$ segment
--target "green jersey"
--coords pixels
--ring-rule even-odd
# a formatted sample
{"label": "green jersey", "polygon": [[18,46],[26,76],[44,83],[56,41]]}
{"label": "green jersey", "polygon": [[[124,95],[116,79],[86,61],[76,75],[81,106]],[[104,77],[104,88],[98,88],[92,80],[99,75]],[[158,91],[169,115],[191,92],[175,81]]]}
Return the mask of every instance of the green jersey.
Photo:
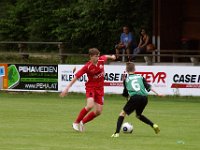
{"label": "green jersey", "polygon": [[151,90],[151,86],[146,82],[145,78],[140,75],[134,74],[128,74],[130,75],[126,78],[125,83],[125,88],[127,89],[128,93],[130,96],[137,95],[147,96],[148,95],[147,91],[149,92]]}

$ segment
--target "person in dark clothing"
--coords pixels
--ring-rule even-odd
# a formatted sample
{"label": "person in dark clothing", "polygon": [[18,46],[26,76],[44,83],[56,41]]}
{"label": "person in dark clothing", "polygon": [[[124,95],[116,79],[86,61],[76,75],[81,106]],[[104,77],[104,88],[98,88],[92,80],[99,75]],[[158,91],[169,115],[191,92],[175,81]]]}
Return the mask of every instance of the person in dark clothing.
{"label": "person in dark clothing", "polygon": [[133,51],[133,55],[132,60],[134,61],[137,54],[146,53],[147,51],[147,45],[150,44],[150,38],[148,34],[147,34],[145,29],[143,27],[140,32],[140,40],[138,45],[137,48],[136,47]]}

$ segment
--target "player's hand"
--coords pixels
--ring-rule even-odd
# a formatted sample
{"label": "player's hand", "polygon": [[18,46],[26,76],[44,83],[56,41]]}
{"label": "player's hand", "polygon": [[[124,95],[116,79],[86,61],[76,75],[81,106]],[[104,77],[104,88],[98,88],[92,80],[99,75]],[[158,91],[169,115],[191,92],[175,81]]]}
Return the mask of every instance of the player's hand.
{"label": "player's hand", "polygon": [[64,97],[66,94],[64,91],[60,93],[60,97]]}
{"label": "player's hand", "polygon": [[116,60],[116,55],[111,55],[112,59],[115,60]]}
{"label": "player's hand", "polygon": [[116,60],[116,56],[114,55],[106,55],[107,59]]}
{"label": "player's hand", "polygon": [[158,94],[159,97],[164,97],[166,96],[162,94]]}
{"label": "player's hand", "polygon": [[65,90],[60,93],[60,97],[63,97],[68,94],[68,90],[70,89],[66,88]]}

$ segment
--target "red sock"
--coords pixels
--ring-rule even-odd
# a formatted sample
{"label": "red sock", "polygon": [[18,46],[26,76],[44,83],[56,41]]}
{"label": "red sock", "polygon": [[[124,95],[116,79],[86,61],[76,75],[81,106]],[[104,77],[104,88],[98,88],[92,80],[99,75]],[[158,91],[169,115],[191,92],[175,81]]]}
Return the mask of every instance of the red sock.
{"label": "red sock", "polygon": [[85,116],[88,112],[85,108],[85,106],[80,112],[75,122],[75,123],[79,123]]}
{"label": "red sock", "polygon": [[89,113],[86,117],[84,117],[82,121],[84,124],[92,120],[96,117],[96,114],[93,112]]}

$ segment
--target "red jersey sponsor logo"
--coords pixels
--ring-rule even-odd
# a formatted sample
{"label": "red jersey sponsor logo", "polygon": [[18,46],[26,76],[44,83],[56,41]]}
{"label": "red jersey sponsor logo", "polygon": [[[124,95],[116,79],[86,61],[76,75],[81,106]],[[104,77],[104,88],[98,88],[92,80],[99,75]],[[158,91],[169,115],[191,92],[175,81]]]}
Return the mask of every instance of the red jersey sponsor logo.
{"label": "red jersey sponsor logo", "polygon": [[136,74],[140,74],[141,75],[145,78],[147,82],[154,83],[166,83],[166,82],[165,79],[166,81],[166,76],[167,76],[165,72],[156,72],[158,73],[150,72],[135,72]]}
{"label": "red jersey sponsor logo", "polygon": [[75,75],[77,78],[80,78],[82,75],[86,73],[88,78],[88,80],[85,85],[88,86],[103,86],[104,82],[104,62],[108,59],[104,56],[100,57],[99,58],[99,59],[96,65],[91,62],[90,61],[85,64]]}

